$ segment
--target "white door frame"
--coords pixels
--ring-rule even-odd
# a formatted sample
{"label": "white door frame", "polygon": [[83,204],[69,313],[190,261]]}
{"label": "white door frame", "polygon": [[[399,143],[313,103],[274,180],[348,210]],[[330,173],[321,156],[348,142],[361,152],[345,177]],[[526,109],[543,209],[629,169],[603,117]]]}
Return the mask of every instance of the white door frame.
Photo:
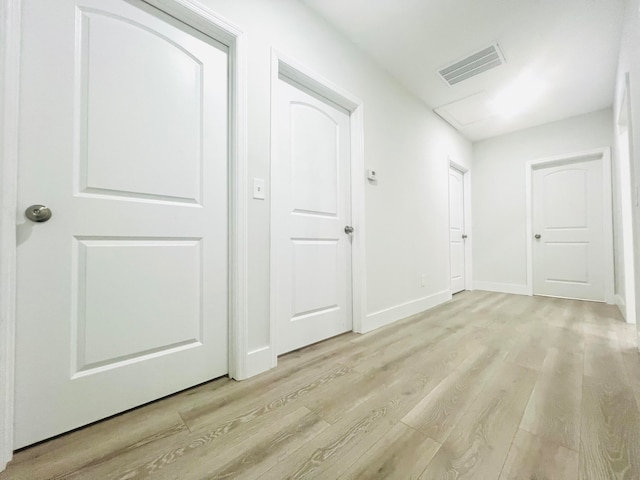
{"label": "white door frame", "polygon": [[[354,234],[352,238],[351,264],[352,272],[352,307],[353,331],[362,333],[362,321],[366,312],[365,281],[365,228],[364,205],[364,149],[363,104],[361,100],[276,49],[272,49],[271,56],[272,65],[271,70],[271,158],[275,157],[275,127],[276,123],[274,106],[277,93],[277,87],[280,74],[290,79],[338,105],[350,112],[351,160],[351,211]],[[271,209],[270,284],[270,344],[262,349],[248,353],[270,353],[271,367],[277,366],[277,321],[275,313],[276,277],[277,260],[275,256],[274,242],[274,232],[278,225],[273,225],[274,213]],[[271,171],[271,181],[274,175]]]}
{"label": "white door frame", "polygon": [[[634,239],[636,235],[634,223],[634,192],[636,188],[633,160],[633,147],[631,139],[632,129],[631,121],[630,86],[630,80],[629,73],[625,73],[624,83],[619,113],[616,123],[616,131],[618,143],[618,164],[620,172],[619,178],[620,184],[616,186],[620,189],[621,215],[620,213],[622,232],[624,257],[625,263],[624,269],[625,299],[616,294],[616,302],[627,323],[636,323],[637,318],[636,274],[637,256],[640,252],[634,251]],[[620,153],[625,147],[627,151],[627,159],[622,158]],[[626,132],[626,145],[619,144]],[[621,188],[623,182],[627,183],[627,190]],[[623,172],[628,174],[628,179],[623,176]],[[627,166],[623,166],[623,162],[627,162]],[[630,256],[633,261],[629,262]]]}
{"label": "white door frame", "polygon": [[1,90],[0,99],[0,252],[0,471],[4,470],[8,461],[12,458],[13,446],[14,378],[16,271],[16,235],[18,140],[18,97],[19,93],[21,0],[3,0],[0,9],[0,27],[3,31],[0,43],[0,86]]}
{"label": "white door frame", "polygon": [[[449,157],[449,167],[459,171],[463,177],[463,186],[464,232],[467,236],[464,247],[465,259],[465,290],[473,290],[472,273],[472,242],[471,227],[472,223],[471,198],[471,170]],[[451,277],[451,266],[449,260],[449,280]],[[449,173],[449,169],[447,171],[447,185],[449,185],[448,177]],[[449,251],[451,243],[449,240]],[[449,190],[449,199],[451,193]],[[450,219],[448,223],[450,225]]]}
{"label": "white door frame", "polygon": [[525,168],[526,186],[526,213],[527,217],[526,232],[527,258],[527,288],[529,296],[533,296],[533,181],[533,170],[557,165],[568,164],[590,160],[602,159],[603,203],[604,254],[605,268],[605,301],[609,304],[615,304],[614,289],[614,275],[612,199],[611,152],[609,147],[602,148],[561,155],[528,161]]}
{"label": "white door frame", "polygon": [[[247,157],[246,140],[247,136],[245,43],[243,31],[194,0],[141,0],[223,44],[229,48],[229,253],[229,376],[236,379],[246,378],[247,336]],[[0,79],[0,142],[3,146],[0,152],[0,267],[0,374],[0,471],[4,470],[13,453],[15,339],[16,253],[17,185],[18,156],[20,44],[21,6],[22,0],[0,0],[0,26],[3,32],[0,45],[0,71],[2,75]]]}

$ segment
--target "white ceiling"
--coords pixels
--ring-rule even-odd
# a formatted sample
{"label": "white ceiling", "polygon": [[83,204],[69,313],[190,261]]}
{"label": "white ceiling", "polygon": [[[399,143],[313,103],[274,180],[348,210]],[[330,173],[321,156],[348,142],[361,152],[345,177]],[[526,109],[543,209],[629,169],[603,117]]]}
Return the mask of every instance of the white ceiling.
{"label": "white ceiling", "polygon": [[[609,107],[613,103],[614,87],[625,0],[300,0],[324,17],[429,106],[445,117],[466,137],[473,141]],[[437,75],[439,69],[495,43],[499,43],[506,60],[506,64],[450,87]],[[515,105],[520,100],[527,100],[518,114],[498,114],[491,100],[506,92],[516,92],[516,100],[508,99],[507,103]],[[525,87],[526,94],[518,94],[524,78],[529,80]]]}

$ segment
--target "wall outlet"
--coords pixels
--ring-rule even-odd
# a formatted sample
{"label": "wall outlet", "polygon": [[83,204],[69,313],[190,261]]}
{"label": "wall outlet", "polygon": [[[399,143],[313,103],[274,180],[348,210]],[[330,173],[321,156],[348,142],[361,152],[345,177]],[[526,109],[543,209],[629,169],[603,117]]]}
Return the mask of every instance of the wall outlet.
{"label": "wall outlet", "polygon": [[422,274],[420,277],[420,283],[421,287],[425,287],[426,285],[426,274]]}

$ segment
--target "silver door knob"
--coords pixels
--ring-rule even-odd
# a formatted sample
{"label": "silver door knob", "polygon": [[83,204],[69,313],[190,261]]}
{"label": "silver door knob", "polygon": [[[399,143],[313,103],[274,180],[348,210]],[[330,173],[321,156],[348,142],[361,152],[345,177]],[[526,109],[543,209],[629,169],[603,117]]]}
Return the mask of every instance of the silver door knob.
{"label": "silver door knob", "polygon": [[347,234],[352,234],[354,232],[354,228],[351,226],[347,225],[346,227],[345,225],[344,232]]}
{"label": "silver door knob", "polygon": [[466,239],[469,237],[465,234],[463,234],[462,237],[462,239]]}
{"label": "silver door knob", "polygon": [[539,234],[535,234],[534,238],[536,239],[540,239],[541,237],[541,235]]}
{"label": "silver door knob", "polygon": [[39,204],[35,204],[28,207],[25,211],[25,217],[34,222],[46,222],[51,218],[52,214],[51,210],[47,207]]}

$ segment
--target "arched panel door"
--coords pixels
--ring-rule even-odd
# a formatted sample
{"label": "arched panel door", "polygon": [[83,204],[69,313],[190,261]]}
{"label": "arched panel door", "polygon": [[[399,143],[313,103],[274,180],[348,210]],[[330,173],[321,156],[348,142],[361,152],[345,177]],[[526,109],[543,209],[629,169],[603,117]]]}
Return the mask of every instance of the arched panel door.
{"label": "arched panel door", "polygon": [[534,294],[605,302],[604,221],[602,159],[592,160],[538,169],[533,172],[533,280]]}
{"label": "arched panel door", "polygon": [[350,191],[350,129],[348,112],[303,90],[284,80],[279,80],[276,110],[276,146],[272,165],[273,233],[274,309],[277,325],[277,352],[281,354],[347,331],[352,329],[351,271],[351,237],[344,229],[351,224]]}
{"label": "arched panel door", "polygon": [[23,23],[19,195],[21,211],[42,203],[53,213],[48,222],[33,222],[24,218],[19,226],[18,271],[16,405],[16,447],[22,447],[227,373],[227,152],[228,126],[227,50],[213,40],[140,2],[76,0],[31,0],[24,3]]}

